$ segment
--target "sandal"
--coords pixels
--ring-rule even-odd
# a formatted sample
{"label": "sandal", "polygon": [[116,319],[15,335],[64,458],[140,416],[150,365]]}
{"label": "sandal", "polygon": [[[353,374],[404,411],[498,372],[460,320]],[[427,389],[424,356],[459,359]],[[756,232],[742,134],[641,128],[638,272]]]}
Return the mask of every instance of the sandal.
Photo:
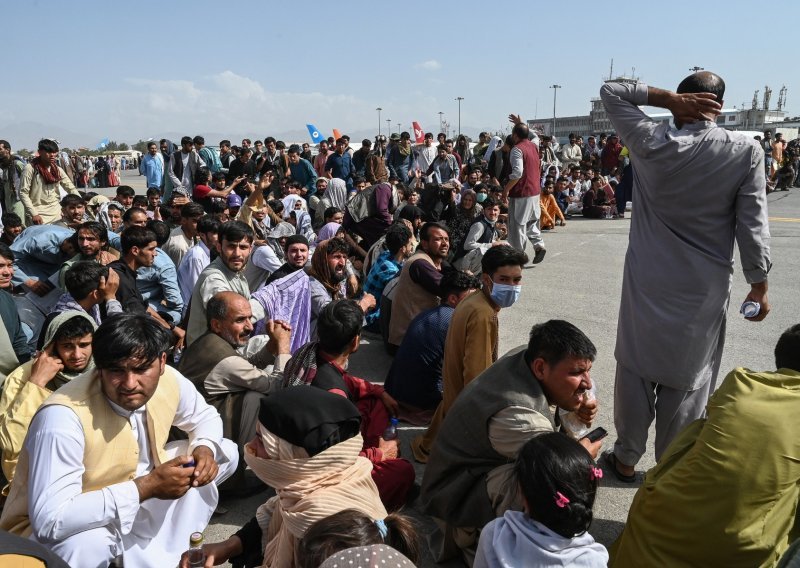
{"label": "sandal", "polygon": [[605,461],[608,467],[618,480],[623,483],[632,484],[636,482],[636,474],[626,475],[621,473],[617,468],[617,459],[612,449],[602,454],[601,460]]}

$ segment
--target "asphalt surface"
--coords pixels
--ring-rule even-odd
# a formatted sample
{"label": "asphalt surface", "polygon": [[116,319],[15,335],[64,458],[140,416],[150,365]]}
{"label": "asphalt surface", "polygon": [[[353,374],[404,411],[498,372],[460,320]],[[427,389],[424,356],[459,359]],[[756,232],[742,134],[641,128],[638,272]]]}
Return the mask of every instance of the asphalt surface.
{"label": "asphalt surface", "polygon": [[[615,438],[613,419],[614,349],[624,259],[633,209],[625,220],[587,220],[576,216],[567,225],[544,234],[547,256],[541,264],[525,269],[520,300],[511,308],[500,312],[500,354],[527,342],[527,334],[533,324],[551,319],[565,319],[582,329],[595,344],[598,352],[591,374],[596,387],[600,410],[596,424],[610,431],[603,449],[610,448]],[[769,299],[773,310],[762,323],[745,321],[737,312],[749,289],[742,276],[737,252],[736,262],[720,381],[733,368],[742,366],[757,370],[774,370],[773,349],[780,334],[791,325],[800,322],[797,278],[800,273],[800,188],[768,195],[773,268],[770,274]],[[644,472],[654,465],[651,428],[649,449],[637,467],[638,482],[634,485],[621,484],[610,474],[604,475],[594,509],[594,521],[589,532],[601,543],[609,546],[622,531],[630,504]],[[254,515],[256,508],[265,500],[266,492],[243,499],[223,499],[221,504],[229,512],[214,517],[205,534],[207,542],[215,542],[228,537]],[[382,384],[391,362],[379,342],[366,338],[350,362],[350,371],[357,376]],[[429,533],[433,523],[413,503],[404,511],[417,520],[420,535]],[[409,441],[424,429],[400,423],[403,456],[411,456]],[[142,177],[126,172],[122,180],[143,193],[145,188]],[[420,566],[437,566],[426,551]],[[424,467],[416,463],[417,482],[421,482]]]}

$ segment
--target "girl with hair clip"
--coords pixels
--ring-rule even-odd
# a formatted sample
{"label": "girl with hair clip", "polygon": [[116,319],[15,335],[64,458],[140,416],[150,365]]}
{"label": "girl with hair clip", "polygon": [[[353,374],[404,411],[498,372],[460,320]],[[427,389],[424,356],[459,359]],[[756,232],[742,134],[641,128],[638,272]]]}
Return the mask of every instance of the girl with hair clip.
{"label": "girl with hair clip", "polygon": [[598,568],[607,566],[609,557],[605,547],[595,541],[588,532],[592,519],[592,508],[602,472],[582,445],[562,433],[548,433],[533,438],[522,447],[514,467],[524,504],[524,512],[508,511],[503,516],[487,524],[481,533],[473,568],[492,568],[525,566]]}
{"label": "girl with hair clip", "polygon": [[410,518],[397,513],[389,514],[385,519],[374,520],[357,509],[346,509],[314,523],[297,544],[296,568],[318,568],[329,556],[346,549],[371,545],[385,544],[401,553],[415,564],[419,559],[419,546],[417,533]]}

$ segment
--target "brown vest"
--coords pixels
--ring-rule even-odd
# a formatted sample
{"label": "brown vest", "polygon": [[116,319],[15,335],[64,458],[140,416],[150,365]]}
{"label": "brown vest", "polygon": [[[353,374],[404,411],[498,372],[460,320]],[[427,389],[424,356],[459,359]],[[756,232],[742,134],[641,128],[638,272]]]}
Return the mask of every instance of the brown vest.
{"label": "brown vest", "polygon": [[[97,371],[92,371],[73,380],[47,398],[40,409],[50,405],[63,405],[73,410],[81,423],[85,438],[82,486],[82,493],[98,490],[111,485],[134,479],[138,461],[139,446],[132,433],[128,418],[121,416],[114,411],[102,390]],[[168,460],[165,447],[180,398],[179,384],[171,368],[166,367],[153,396],[147,403],[146,419],[148,439],[153,461],[156,466]],[[23,447],[9,497],[0,520],[0,528],[19,535],[27,536],[31,533],[27,498],[29,459],[27,450]]]}
{"label": "brown vest", "polygon": [[439,305],[441,299],[427,291],[421,286],[412,280],[408,270],[416,260],[423,260],[435,266],[430,256],[420,250],[405,261],[400,274],[396,292],[392,304],[391,319],[389,337],[389,344],[399,346],[411,321],[421,312]]}
{"label": "brown vest", "polygon": [[530,141],[526,139],[519,142],[515,147],[521,150],[523,162],[523,171],[522,176],[509,192],[509,197],[530,197],[539,195],[541,191],[541,170],[539,152],[535,145]]}
{"label": "brown vest", "polygon": [[459,395],[443,421],[433,446],[430,458],[424,474],[420,496],[425,512],[456,527],[482,527],[496,516],[487,491],[486,476],[492,470],[511,461],[494,450],[489,439],[489,422],[494,415],[511,405],[530,409],[552,419],[548,403],[539,382],[533,375],[525,359],[526,346],[511,351],[469,383]]}

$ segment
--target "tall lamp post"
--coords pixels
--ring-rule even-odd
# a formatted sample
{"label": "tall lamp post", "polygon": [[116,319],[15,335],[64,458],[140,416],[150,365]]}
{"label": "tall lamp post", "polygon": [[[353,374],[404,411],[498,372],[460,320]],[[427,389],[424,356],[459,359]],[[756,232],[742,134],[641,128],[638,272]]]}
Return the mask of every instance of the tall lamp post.
{"label": "tall lamp post", "polygon": [[561,88],[562,85],[554,84],[550,86],[554,91],[553,115],[553,121],[552,134],[553,138],[556,138],[556,106],[557,90]]}
{"label": "tall lamp post", "polygon": [[381,132],[381,121],[380,114],[383,109],[381,107],[377,107],[376,110],[378,113],[378,136],[380,136]]}
{"label": "tall lamp post", "polygon": [[398,134],[402,133],[401,132],[401,123],[398,122],[397,124],[398,128]]}
{"label": "tall lamp post", "polygon": [[443,132],[444,131],[443,122],[443,114],[445,114],[441,111],[438,112],[439,118],[439,128],[440,132]]}
{"label": "tall lamp post", "polygon": [[461,120],[460,111],[461,103],[464,99],[465,98],[460,96],[454,99],[458,101],[458,134],[460,137],[461,133]]}
{"label": "tall lamp post", "polygon": [[386,118],[387,126],[387,133],[388,131],[391,135],[391,119]]}

